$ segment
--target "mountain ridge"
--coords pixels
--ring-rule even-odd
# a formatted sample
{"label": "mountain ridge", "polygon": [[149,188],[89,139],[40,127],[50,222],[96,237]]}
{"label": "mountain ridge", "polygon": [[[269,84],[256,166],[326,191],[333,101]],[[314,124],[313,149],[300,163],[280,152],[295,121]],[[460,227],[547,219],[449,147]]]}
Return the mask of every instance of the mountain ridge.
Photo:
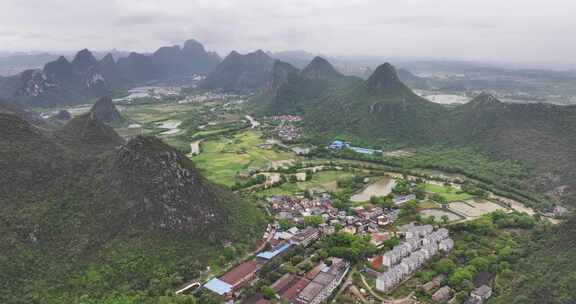
{"label": "mountain ridge", "polygon": [[304,112],[306,108],[314,104],[316,99],[326,95],[357,83],[361,79],[351,76],[346,76],[339,72],[326,60],[317,56],[302,70],[299,70],[288,63],[276,60],[265,89],[262,93],[250,102],[257,108],[260,113],[271,114],[300,114]]}
{"label": "mountain ridge", "polygon": [[221,60],[216,53],[206,51],[200,43],[194,40],[187,40],[183,46],[162,47],[152,54],[148,55],[133,52],[125,57],[120,57],[116,61],[110,53],[98,61],[89,49],[83,49],[76,53],[72,61],[68,61],[64,56],[45,64],[42,70],[27,70],[19,74],[2,80],[0,96],[16,99],[27,105],[42,107],[71,105],[104,95],[109,95],[116,90],[131,86],[142,85],[152,81],[178,79],[192,76],[192,74],[204,75],[211,71]]}
{"label": "mountain ridge", "polygon": [[[0,165],[3,169],[0,179],[0,246],[4,258],[0,259],[0,286],[12,291],[0,294],[0,303],[36,303],[40,297],[42,303],[73,303],[85,300],[87,294],[98,303],[121,285],[146,293],[155,286],[153,282],[166,273],[177,276],[196,277],[203,262],[207,263],[206,251],[214,250],[218,252],[230,241],[239,251],[251,247],[265,227],[264,215],[252,204],[204,178],[185,155],[154,137],[137,137],[125,142],[108,126],[89,113],[74,118],[60,131],[44,132],[14,114],[0,113]],[[106,283],[90,282],[90,274],[98,273]],[[50,290],[37,287],[41,286],[51,286]]]}
{"label": "mountain ridge", "polygon": [[431,102],[416,95],[401,82],[393,66],[385,63],[375,70],[369,79],[348,90],[325,97],[307,111],[305,117],[305,124],[309,130],[327,137],[343,135],[355,136],[379,144],[393,143],[414,146],[432,145],[471,146],[488,152],[497,158],[518,160],[534,168],[535,173],[525,184],[534,192],[561,193],[561,199],[568,202],[576,196],[576,178],[575,169],[576,141],[572,135],[576,130],[576,106],[561,106],[546,104],[514,104],[504,103],[488,93],[481,94],[468,103],[454,107],[448,107]]}
{"label": "mountain ridge", "polygon": [[243,55],[233,50],[229,55],[224,58],[221,63],[217,66],[213,70],[199,86],[203,89],[211,90],[234,91],[250,91],[262,89],[266,82],[269,74],[273,66],[273,59],[261,50],[259,50]]}

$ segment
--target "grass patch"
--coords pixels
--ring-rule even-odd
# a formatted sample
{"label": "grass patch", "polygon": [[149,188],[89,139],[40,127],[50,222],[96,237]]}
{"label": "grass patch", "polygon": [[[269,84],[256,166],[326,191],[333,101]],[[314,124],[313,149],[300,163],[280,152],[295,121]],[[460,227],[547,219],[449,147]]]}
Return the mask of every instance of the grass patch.
{"label": "grass patch", "polygon": [[241,171],[263,167],[272,161],[286,160],[296,158],[294,154],[273,149],[263,149],[259,147],[264,141],[261,137],[262,133],[257,131],[246,131],[237,134],[203,142],[201,147],[202,153],[192,158],[196,165],[205,175],[209,179],[217,183],[229,186],[233,185],[236,181],[236,175]]}
{"label": "grass patch", "polygon": [[452,187],[443,186],[431,184],[425,184],[425,191],[431,193],[440,195],[445,198],[448,202],[457,201],[467,200],[473,198],[474,196],[467,193],[461,191]]}
{"label": "grass patch", "polygon": [[337,171],[323,171],[317,173],[313,175],[311,180],[305,182],[287,183],[281,185],[281,186],[272,188],[259,192],[258,195],[260,197],[266,197],[276,195],[288,195],[296,193],[305,191],[308,189],[319,187],[324,188],[331,191],[335,190],[336,184],[338,181],[350,178],[354,176],[354,174],[349,172]]}

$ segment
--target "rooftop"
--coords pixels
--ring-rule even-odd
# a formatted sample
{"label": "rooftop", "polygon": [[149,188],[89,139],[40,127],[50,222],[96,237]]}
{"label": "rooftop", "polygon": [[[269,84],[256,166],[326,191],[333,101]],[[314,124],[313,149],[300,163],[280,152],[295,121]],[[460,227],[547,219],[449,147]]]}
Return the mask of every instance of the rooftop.
{"label": "rooftop", "polygon": [[223,295],[230,292],[232,290],[232,286],[229,284],[217,278],[213,278],[213,279],[207,282],[204,286],[206,288],[220,295]]}
{"label": "rooftop", "polygon": [[286,290],[284,292],[280,292],[280,296],[285,299],[291,300],[297,297],[297,296],[310,282],[311,281],[305,278],[301,278],[293,284]]}
{"label": "rooftop", "polygon": [[280,254],[286,250],[290,247],[290,244],[284,244],[280,246],[269,251],[265,251],[258,254],[257,257],[268,260],[273,258]]}
{"label": "rooftop", "polygon": [[219,279],[233,286],[238,285],[245,278],[250,275],[254,273],[259,269],[261,265],[256,261],[253,260],[246,262],[237,266],[228,272]]}
{"label": "rooftop", "polygon": [[278,293],[290,285],[296,278],[295,276],[289,273],[287,273],[284,275],[279,279],[271,285],[271,287],[274,291]]}
{"label": "rooftop", "polygon": [[315,298],[323,289],[324,285],[321,284],[313,281],[308,284],[302,291],[298,297],[306,300],[310,300]]}
{"label": "rooftop", "polygon": [[488,294],[490,294],[492,290],[491,287],[490,287],[486,285],[482,285],[481,287],[477,288],[473,291],[473,294],[477,295],[481,297],[487,297]]}

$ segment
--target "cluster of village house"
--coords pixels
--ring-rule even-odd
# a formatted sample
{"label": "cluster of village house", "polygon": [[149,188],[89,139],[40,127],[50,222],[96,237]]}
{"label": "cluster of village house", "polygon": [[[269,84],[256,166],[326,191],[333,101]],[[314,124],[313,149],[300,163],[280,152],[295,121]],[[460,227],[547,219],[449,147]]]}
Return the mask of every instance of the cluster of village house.
{"label": "cluster of village house", "polygon": [[374,245],[379,245],[386,239],[385,234],[380,233],[381,227],[395,222],[398,218],[399,214],[399,210],[388,211],[380,207],[360,207],[354,208],[352,214],[334,208],[328,194],[318,198],[309,199],[299,196],[275,196],[270,199],[271,207],[278,220],[285,220],[293,226],[303,225],[306,217],[313,216],[318,216],[322,218],[323,222],[317,229],[321,233],[327,235],[334,233],[337,227],[341,227],[342,231],[354,234],[371,234]]}
{"label": "cluster of village house", "polygon": [[[377,207],[357,207],[350,214],[333,207],[329,194],[312,199],[301,196],[274,196],[268,199],[272,210],[277,220],[287,220],[293,228],[285,230],[272,231],[268,243],[271,248],[257,254],[255,258],[235,267],[222,276],[209,281],[204,287],[231,300],[238,294],[240,289],[255,280],[260,269],[267,263],[282,256],[292,246],[307,246],[324,236],[336,233],[336,227],[340,227],[343,231],[354,234],[370,234],[374,245],[380,245],[391,236],[389,232],[381,232],[380,228],[395,222],[398,217],[398,210],[390,211]],[[441,252],[450,252],[454,246],[454,241],[450,238],[448,229],[443,228],[435,229],[430,225],[416,225],[412,223],[398,227],[396,234],[403,237],[403,241],[391,250],[370,259],[372,267],[367,270],[369,275],[376,277],[376,289],[383,292],[389,292],[408,278],[435,255]],[[329,266],[321,262],[303,276],[287,273],[270,286],[279,297],[287,302],[299,304],[320,303],[327,299],[339,285],[350,268],[349,262],[333,257]],[[440,275],[422,286],[426,292],[436,291],[432,294],[432,299],[438,302],[445,302],[455,294],[451,288],[442,284],[445,278]],[[480,304],[491,295],[491,288],[484,284],[472,292],[467,304]],[[308,216],[321,216],[324,222],[317,227],[298,228]],[[269,304],[262,296],[242,302],[248,304]]]}
{"label": "cluster of village house", "polygon": [[285,142],[290,142],[295,140],[300,137],[302,133],[302,129],[293,125],[293,123],[302,121],[302,117],[295,115],[281,115],[277,116],[270,117],[274,121],[279,121],[280,125],[275,128],[274,131],[281,140]]}
{"label": "cluster of village house", "polygon": [[381,255],[374,258],[373,265],[387,266],[387,270],[377,276],[376,284],[376,288],[383,292],[388,292],[396,287],[440,251],[445,252],[451,251],[454,245],[453,241],[449,236],[449,232],[446,228],[441,228],[435,231],[432,225],[428,225],[418,226],[412,224],[399,227],[399,233],[404,235],[405,239],[402,243],[396,246],[391,250]]}
{"label": "cluster of village house", "polygon": [[[351,233],[364,233],[371,234],[374,245],[379,245],[388,238],[388,233],[379,233],[379,227],[394,223],[398,217],[398,211],[386,211],[379,207],[359,208],[355,209],[354,215],[350,215],[333,207],[329,196],[325,195],[314,199],[308,199],[301,196],[275,196],[269,199],[272,209],[278,220],[286,219],[293,227],[285,231],[271,231],[272,235],[268,242],[271,249],[258,253],[255,258],[236,266],[225,274],[206,283],[204,287],[229,299],[234,297],[240,289],[256,279],[258,271],[267,263],[274,259],[281,257],[291,246],[307,246],[324,236],[335,233],[337,226],[342,226],[342,230]],[[309,303],[319,303],[326,299],[340,283],[348,270],[349,264],[344,260],[333,258],[330,267],[321,262],[303,277],[290,274],[285,275],[270,287],[282,298],[292,303],[302,304]],[[309,227],[301,229],[294,227],[304,223],[304,218],[310,216],[321,216],[324,222],[317,227]],[[259,299],[258,304],[266,303],[264,299]]]}
{"label": "cluster of village house", "polygon": [[302,121],[302,117],[301,116],[293,115],[280,115],[276,116],[273,116],[271,119],[275,121],[290,122],[298,122]]}
{"label": "cluster of village house", "polygon": [[[343,259],[335,258],[331,258],[331,265],[329,266],[321,262],[303,276],[299,276],[288,273],[283,276],[274,283],[271,287],[279,296],[282,299],[291,303],[300,304],[316,304],[321,303],[327,299],[340,284],[346,275],[350,267],[349,263]],[[264,299],[253,303],[262,304],[267,303]]]}
{"label": "cluster of village house", "polygon": [[233,94],[228,93],[212,92],[206,92],[201,94],[188,95],[183,99],[177,102],[180,104],[195,103],[200,103],[212,101],[229,101],[242,102],[250,96],[245,95]]}
{"label": "cluster of village house", "polygon": [[[280,234],[276,233],[270,243],[271,249],[258,253],[255,258],[236,266],[225,274],[217,278],[213,278],[204,285],[205,288],[228,299],[233,299],[241,288],[249,284],[256,279],[258,271],[266,264],[275,259],[280,257],[292,246],[307,246],[322,236],[319,229],[313,228],[299,229],[295,228]],[[287,273],[270,286],[280,298],[296,304],[311,304],[320,303],[329,297],[345,276],[350,266],[348,262],[337,258],[332,258],[329,266],[320,262],[303,277]],[[266,304],[270,303],[265,299],[261,297],[250,303]]]}
{"label": "cluster of village house", "polygon": [[281,140],[286,142],[290,142],[295,140],[301,136],[302,132],[302,128],[298,127],[295,126],[289,123],[282,122],[281,124],[274,129],[274,131]]}

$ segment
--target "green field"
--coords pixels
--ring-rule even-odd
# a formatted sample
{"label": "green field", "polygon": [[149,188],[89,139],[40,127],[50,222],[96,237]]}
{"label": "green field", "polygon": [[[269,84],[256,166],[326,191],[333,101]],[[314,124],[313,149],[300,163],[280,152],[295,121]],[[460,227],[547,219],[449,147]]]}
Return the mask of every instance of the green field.
{"label": "green field", "polygon": [[431,184],[425,184],[425,191],[430,193],[442,195],[448,202],[457,201],[467,200],[473,198],[474,196],[451,187],[437,185]]}
{"label": "green field", "polygon": [[323,188],[330,191],[338,190],[336,184],[338,181],[353,177],[353,174],[349,172],[337,171],[322,171],[314,174],[311,180],[306,182],[286,183],[278,187],[271,188],[258,193],[258,196],[262,197],[266,197],[274,195],[288,195],[314,188]]}
{"label": "green field", "polygon": [[201,154],[192,158],[198,168],[211,180],[217,183],[229,186],[233,185],[236,181],[236,175],[240,172],[251,169],[260,168],[268,164],[273,161],[296,159],[296,156],[292,153],[280,151],[273,149],[268,150],[259,147],[264,141],[261,137],[261,132],[253,131],[247,131],[233,135],[206,141],[201,143]]}
{"label": "green field", "polygon": [[141,105],[119,106],[120,112],[127,118],[132,121],[142,124],[146,124],[171,119],[184,120],[190,112],[194,112],[202,109],[202,106],[194,104],[158,103],[160,104],[145,104]]}

